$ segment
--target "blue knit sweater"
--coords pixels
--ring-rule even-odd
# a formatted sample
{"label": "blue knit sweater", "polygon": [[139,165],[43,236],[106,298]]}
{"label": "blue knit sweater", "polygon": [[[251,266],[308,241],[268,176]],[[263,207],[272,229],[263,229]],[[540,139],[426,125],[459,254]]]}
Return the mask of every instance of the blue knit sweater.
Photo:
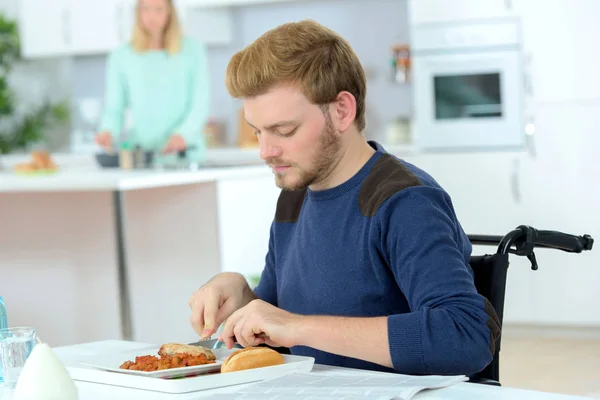
{"label": "blue knit sweater", "polygon": [[[260,282],[255,291],[258,297],[283,309],[297,314],[366,317],[387,316],[389,348],[395,371],[408,374],[471,374],[481,371],[492,359],[495,340],[499,334],[499,323],[493,308],[475,289],[469,262],[471,244],[458,222],[449,196],[426,172],[389,154],[377,143],[369,142],[377,151],[356,175],[339,186],[321,191],[281,192],[271,230],[269,249]],[[291,349],[292,354],[314,356],[317,363],[356,368],[386,371],[391,369],[365,361],[333,354],[297,345]],[[365,338],[365,346],[379,345]]]}

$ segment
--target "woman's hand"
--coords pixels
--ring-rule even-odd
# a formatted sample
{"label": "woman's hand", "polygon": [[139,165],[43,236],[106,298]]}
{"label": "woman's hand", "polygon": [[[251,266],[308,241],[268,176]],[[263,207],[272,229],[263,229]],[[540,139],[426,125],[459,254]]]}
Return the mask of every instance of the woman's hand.
{"label": "woman's hand", "polygon": [[106,131],[100,133],[95,137],[95,141],[97,145],[101,146],[106,151],[112,151],[113,147],[113,142],[111,133]]}
{"label": "woman's hand", "polygon": [[163,150],[163,154],[167,154],[182,151],[186,149],[187,145],[184,138],[178,134],[174,134],[169,140],[167,144]]}

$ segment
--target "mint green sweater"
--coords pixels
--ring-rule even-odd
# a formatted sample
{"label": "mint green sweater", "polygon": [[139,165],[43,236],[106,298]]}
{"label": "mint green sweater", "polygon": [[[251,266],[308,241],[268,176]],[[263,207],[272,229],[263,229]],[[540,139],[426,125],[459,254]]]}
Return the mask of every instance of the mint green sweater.
{"label": "mint green sweater", "polygon": [[[125,139],[133,145],[139,145],[148,150],[161,151],[173,134],[182,135],[188,145],[196,145],[199,151],[205,147],[203,128],[209,113],[210,87],[206,50],[204,45],[189,38],[184,38],[181,51],[172,57],[165,50],[154,50],[138,53],[128,44],[120,46],[109,55],[107,63],[107,77],[103,116],[100,125],[100,131],[109,131],[116,143]],[[125,111],[129,107],[132,120],[125,131]]]}

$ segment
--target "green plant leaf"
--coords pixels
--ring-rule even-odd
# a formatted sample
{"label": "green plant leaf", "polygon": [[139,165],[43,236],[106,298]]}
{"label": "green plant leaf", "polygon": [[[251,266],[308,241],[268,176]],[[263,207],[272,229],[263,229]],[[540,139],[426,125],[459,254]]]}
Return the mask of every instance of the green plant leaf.
{"label": "green plant leaf", "polygon": [[59,122],[66,122],[68,121],[70,117],[69,106],[67,102],[60,102],[62,103],[55,104],[51,106],[50,111],[51,114],[54,119]]}
{"label": "green plant leaf", "polygon": [[7,16],[0,12],[0,116],[4,119],[10,120],[10,131],[0,131],[0,154],[6,154],[19,149],[24,149],[31,144],[44,140],[44,132],[50,127],[66,123],[70,120],[69,104],[65,101],[54,104],[46,102],[38,108],[31,111],[19,121],[14,114],[16,97],[8,84],[8,74],[13,67],[15,62],[20,59],[20,40],[17,22],[8,18]]}

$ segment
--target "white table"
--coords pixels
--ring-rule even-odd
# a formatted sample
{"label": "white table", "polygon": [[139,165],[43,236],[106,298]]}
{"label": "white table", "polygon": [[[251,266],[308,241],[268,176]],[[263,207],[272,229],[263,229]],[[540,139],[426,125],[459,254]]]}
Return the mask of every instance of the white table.
{"label": "white table", "polygon": [[[503,387],[499,387],[475,384],[465,382],[447,388],[419,393],[414,399],[421,400],[478,400],[482,399],[491,400],[566,400],[589,399],[585,397],[563,395]],[[81,400],[129,400],[133,399],[156,400],[188,400],[204,398],[210,398],[211,394],[232,391],[236,388],[226,388],[181,395],[172,395],[99,384],[76,382]],[[55,351],[67,366],[73,364],[78,357],[92,355],[100,352],[105,348],[110,348],[112,352],[116,349],[131,350],[146,347],[150,344],[111,340],[56,348]],[[7,400],[12,399],[12,392],[8,390],[5,394],[0,387],[0,399]],[[315,371],[325,369],[334,371],[338,368],[319,365],[315,365]],[[352,370],[359,376],[365,373],[359,370]]]}

